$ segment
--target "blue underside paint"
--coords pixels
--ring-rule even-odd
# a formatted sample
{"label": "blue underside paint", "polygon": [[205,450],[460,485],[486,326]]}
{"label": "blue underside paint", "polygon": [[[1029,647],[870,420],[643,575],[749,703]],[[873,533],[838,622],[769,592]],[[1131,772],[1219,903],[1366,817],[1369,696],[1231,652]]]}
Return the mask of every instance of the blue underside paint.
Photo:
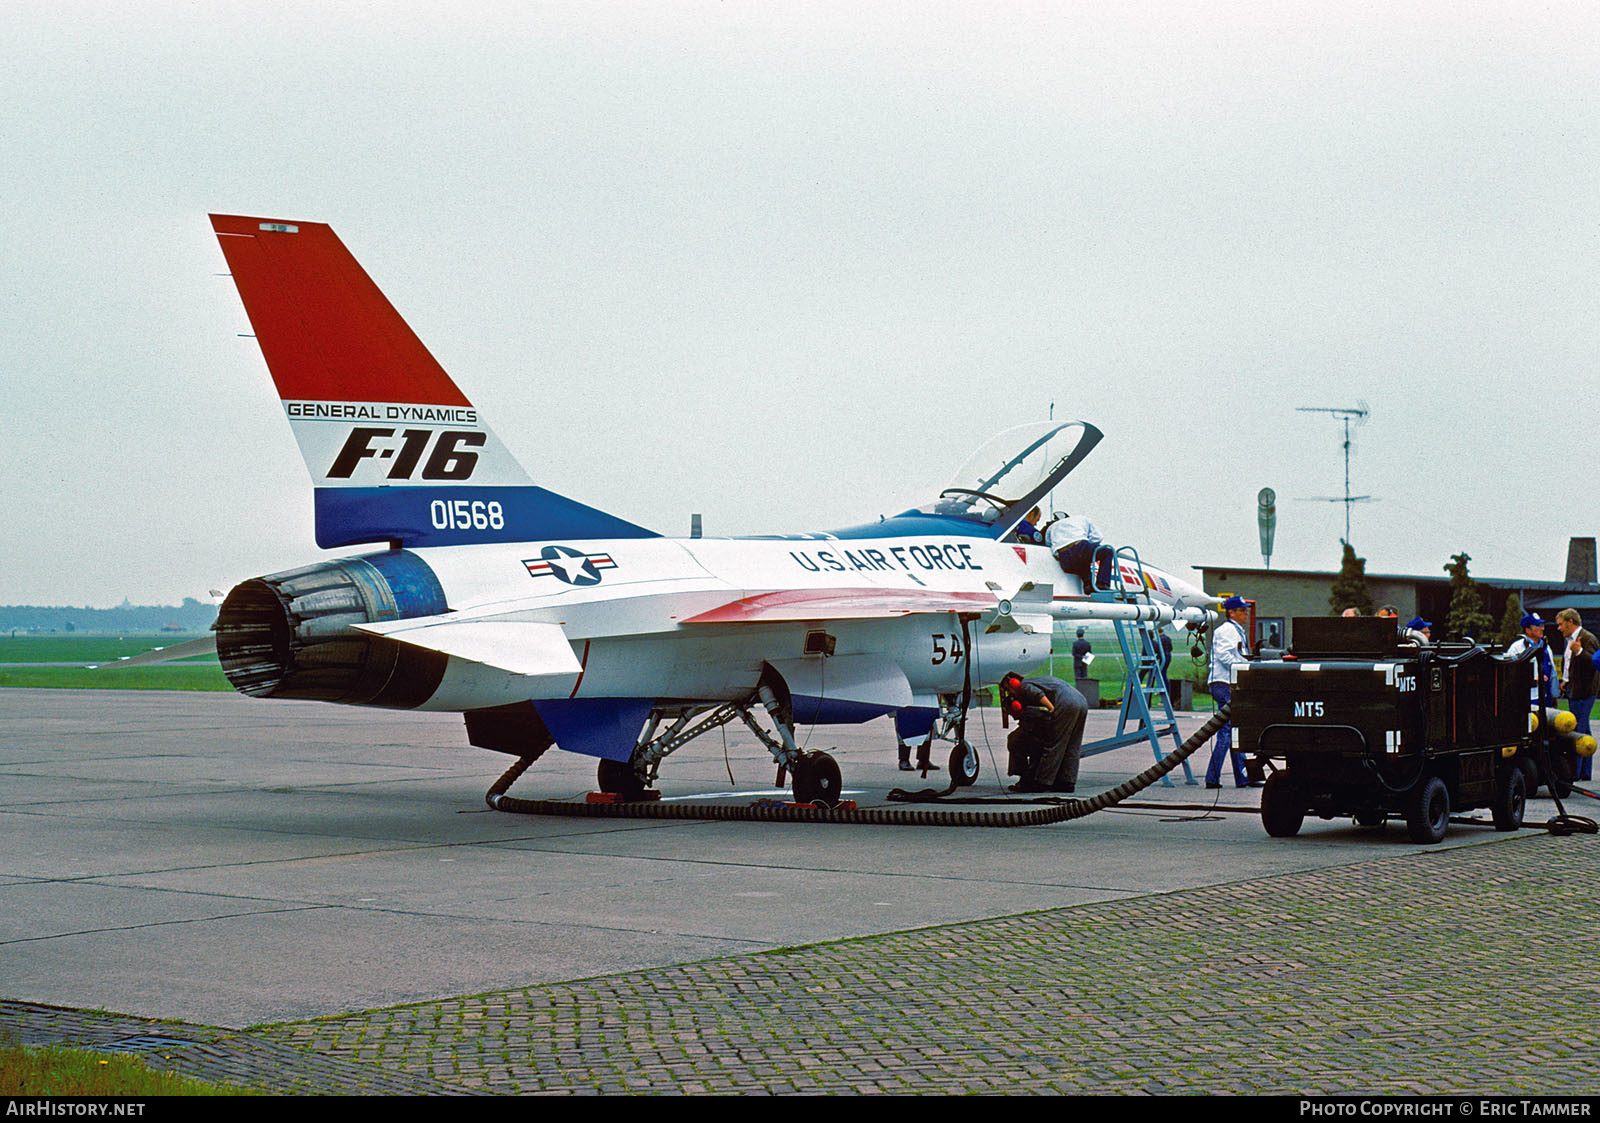
{"label": "blue underside paint", "polygon": [[878,703],[855,702],[795,694],[791,697],[795,724],[801,726],[816,724],[857,724],[869,721],[893,711],[893,707]]}
{"label": "blue underside paint", "polygon": [[939,711],[935,708],[926,708],[918,707],[901,709],[895,712],[895,725],[897,734],[901,740],[919,739],[926,736],[931,732]]}
{"label": "blue underside paint", "polygon": [[442,486],[438,487],[320,488],[314,490],[316,541],[322,549],[378,541],[396,541],[406,547],[431,547],[486,543],[613,538],[654,538],[659,534],[531,484],[511,487]]}
{"label": "blue underside paint", "polygon": [[843,539],[887,538],[931,535],[946,536],[953,535],[989,539],[998,537],[992,525],[976,519],[926,514],[918,511],[911,511],[876,522],[832,531],[831,537]]}
{"label": "blue underside paint", "polygon": [[559,748],[569,752],[621,761],[629,760],[654,702],[650,699],[622,698],[539,700],[533,704]]}

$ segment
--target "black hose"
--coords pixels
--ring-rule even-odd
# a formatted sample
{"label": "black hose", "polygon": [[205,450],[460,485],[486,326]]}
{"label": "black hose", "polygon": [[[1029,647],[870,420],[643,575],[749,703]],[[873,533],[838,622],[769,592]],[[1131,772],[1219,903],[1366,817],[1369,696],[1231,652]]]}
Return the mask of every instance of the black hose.
{"label": "black hose", "polygon": [[583,803],[561,800],[521,800],[504,794],[532,761],[519,759],[490,789],[485,798],[490,808],[511,813],[576,817],[822,823],[864,825],[1002,827],[1036,826],[1078,819],[1121,802],[1164,777],[1211,739],[1228,719],[1228,708],[1224,705],[1179,748],[1137,776],[1088,800],[1068,799],[1024,811],[982,812],[911,808],[829,808],[764,801],[740,805],[679,804],[650,801]]}

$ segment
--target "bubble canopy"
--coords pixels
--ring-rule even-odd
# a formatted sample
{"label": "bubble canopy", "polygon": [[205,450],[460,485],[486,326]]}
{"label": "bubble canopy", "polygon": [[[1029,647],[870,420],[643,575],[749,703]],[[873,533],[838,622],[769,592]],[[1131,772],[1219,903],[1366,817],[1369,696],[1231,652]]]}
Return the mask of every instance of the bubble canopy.
{"label": "bubble canopy", "polygon": [[993,525],[999,534],[1009,530],[1088,454],[1104,435],[1095,427],[1083,421],[1045,422],[1025,424],[1001,432],[978,447],[935,501],[915,509],[920,514],[970,519]]}
{"label": "bubble canopy", "polygon": [[1101,430],[1084,421],[1047,421],[1020,425],[990,438],[970,454],[950,484],[930,502],[886,519],[805,537],[852,539],[933,534],[947,534],[996,539],[1003,538],[1104,439]]}

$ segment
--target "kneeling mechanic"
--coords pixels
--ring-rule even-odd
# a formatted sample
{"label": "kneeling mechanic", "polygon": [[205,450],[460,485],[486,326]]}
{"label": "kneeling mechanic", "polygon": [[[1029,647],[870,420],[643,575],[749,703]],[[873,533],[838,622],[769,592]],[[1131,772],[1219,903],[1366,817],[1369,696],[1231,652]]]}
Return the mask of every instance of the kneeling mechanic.
{"label": "kneeling mechanic", "polygon": [[1000,680],[1001,705],[1007,715],[1017,720],[1019,727],[1008,737],[1008,773],[1021,777],[1009,790],[1016,792],[1075,792],[1088,704],[1080,692],[1064,681],[1046,676],[1027,679],[1013,671]]}

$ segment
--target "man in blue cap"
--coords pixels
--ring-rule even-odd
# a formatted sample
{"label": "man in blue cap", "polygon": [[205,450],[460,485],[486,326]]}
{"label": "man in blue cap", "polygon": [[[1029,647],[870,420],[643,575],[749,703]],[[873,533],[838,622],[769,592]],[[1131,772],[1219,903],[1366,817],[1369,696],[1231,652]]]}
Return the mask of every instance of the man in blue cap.
{"label": "man in blue cap", "polygon": [[[1209,663],[1208,688],[1219,709],[1231,702],[1231,686],[1235,680],[1236,668],[1249,660],[1246,628],[1249,618],[1249,603],[1235,594],[1227,598],[1222,605],[1227,619],[1213,632]],[[1225,757],[1230,757],[1237,787],[1250,787],[1243,765],[1242,756],[1232,752],[1231,722],[1223,725],[1216,735],[1212,755],[1206,775],[1207,789],[1221,788],[1221,765]]]}
{"label": "man in blue cap", "polygon": [[[1553,709],[1555,704],[1553,685],[1555,678],[1553,661],[1547,647],[1535,658],[1537,682],[1530,689],[1530,707],[1537,708],[1542,700],[1547,709]],[[1511,657],[1520,656],[1532,648],[1543,645],[1545,637],[1545,622],[1535,613],[1526,613],[1521,618],[1523,635],[1508,646],[1506,654]]]}
{"label": "man in blue cap", "polygon": [[1431,645],[1431,623],[1418,615],[1407,623],[1404,638],[1420,646]]}

